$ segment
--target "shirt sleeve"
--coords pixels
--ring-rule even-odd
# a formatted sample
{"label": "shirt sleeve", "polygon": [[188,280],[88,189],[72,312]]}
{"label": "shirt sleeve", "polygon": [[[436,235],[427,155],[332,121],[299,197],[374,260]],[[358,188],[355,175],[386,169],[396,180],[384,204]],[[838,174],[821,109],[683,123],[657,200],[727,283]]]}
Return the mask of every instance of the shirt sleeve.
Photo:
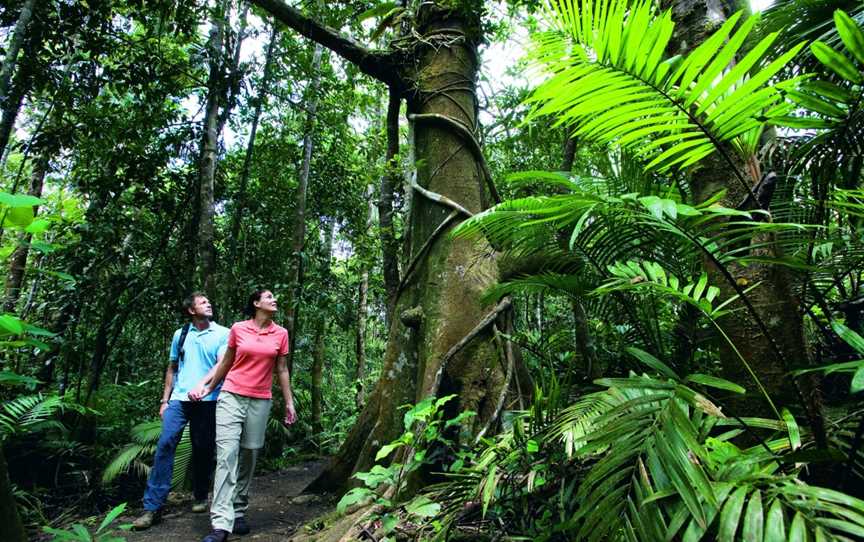
{"label": "shirt sleeve", "polygon": [[228,334],[227,341],[227,346],[236,349],[237,345],[237,337],[236,333],[235,326],[232,326]]}
{"label": "shirt sleeve", "polygon": [[174,333],[172,340],[169,356],[169,361],[173,363],[177,361],[179,356],[179,335],[180,331],[179,330]]}
{"label": "shirt sleeve", "polygon": [[281,356],[287,355],[289,352],[289,345],[290,343],[288,339],[288,335],[286,330],[286,332],[282,334],[280,338],[279,349],[278,355]]}

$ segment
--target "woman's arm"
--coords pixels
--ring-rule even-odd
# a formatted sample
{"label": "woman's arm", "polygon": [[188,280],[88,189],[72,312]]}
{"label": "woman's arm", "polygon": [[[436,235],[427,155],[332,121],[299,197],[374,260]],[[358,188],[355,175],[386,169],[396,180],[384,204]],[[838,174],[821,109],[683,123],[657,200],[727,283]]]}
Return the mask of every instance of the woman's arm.
{"label": "woman's arm", "polygon": [[282,355],[277,357],[276,372],[285,403],[285,416],[283,422],[288,425],[293,424],[296,420],[296,413],[293,401],[293,394],[290,381],[290,373],[287,364],[287,355]]}
{"label": "woman's arm", "polygon": [[236,349],[232,347],[227,347],[223,356],[205,376],[199,383],[197,387],[188,393],[188,397],[193,401],[197,401],[202,399],[211,393],[214,388],[222,381],[234,362]]}

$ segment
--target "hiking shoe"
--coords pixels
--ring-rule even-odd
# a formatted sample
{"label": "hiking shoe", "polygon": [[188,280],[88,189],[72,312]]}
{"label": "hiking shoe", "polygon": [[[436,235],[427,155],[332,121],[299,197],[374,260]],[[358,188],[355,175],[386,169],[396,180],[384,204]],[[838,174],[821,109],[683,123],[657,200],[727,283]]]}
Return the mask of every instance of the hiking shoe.
{"label": "hiking shoe", "polygon": [[235,518],[232,533],[239,535],[247,535],[250,531],[250,527],[244,516],[240,516]]}
{"label": "hiking shoe", "polygon": [[228,531],[220,529],[215,529],[201,541],[203,542],[224,542],[228,540]]}
{"label": "hiking shoe", "polygon": [[161,514],[157,511],[146,511],[132,523],[133,530],[146,530],[161,520]]}
{"label": "hiking shoe", "polygon": [[190,510],[194,513],[205,513],[208,509],[208,501],[206,499],[199,501],[194,501]]}

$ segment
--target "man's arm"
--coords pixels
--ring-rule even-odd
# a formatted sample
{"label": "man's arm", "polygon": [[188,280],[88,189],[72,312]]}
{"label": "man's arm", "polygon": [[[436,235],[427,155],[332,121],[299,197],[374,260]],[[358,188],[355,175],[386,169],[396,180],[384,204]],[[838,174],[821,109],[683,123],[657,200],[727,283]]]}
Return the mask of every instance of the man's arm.
{"label": "man's arm", "polygon": [[167,366],[164,379],[163,393],[159,412],[161,418],[167,408],[173,388],[174,378],[174,366],[175,362],[171,361]]}
{"label": "man's arm", "polygon": [[235,348],[227,347],[224,354],[210,370],[199,383],[193,391],[190,391],[188,395],[190,400],[197,401],[202,399],[211,393],[214,388],[222,381],[230,368],[233,364],[235,356]]}
{"label": "man's arm", "polygon": [[296,412],[294,407],[293,396],[290,380],[290,373],[287,364],[287,355],[282,355],[277,358],[276,371],[285,404],[285,416],[283,422],[288,425],[293,424],[296,420]]}

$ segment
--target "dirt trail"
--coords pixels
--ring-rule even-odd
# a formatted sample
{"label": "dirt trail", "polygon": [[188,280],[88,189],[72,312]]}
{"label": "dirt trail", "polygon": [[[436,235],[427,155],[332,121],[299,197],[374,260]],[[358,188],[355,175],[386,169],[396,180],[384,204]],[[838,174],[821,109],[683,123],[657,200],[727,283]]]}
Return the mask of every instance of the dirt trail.
{"label": "dirt trail", "polygon": [[[229,540],[264,542],[288,540],[306,522],[326,511],[330,506],[316,496],[298,496],[303,489],[317,474],[324,465],[323,460],[298,464],[282,471],[259,475],[254,478],[250,494],[250,507],[247,517],[252,531],[243,537],[232,535]],[[166,507],[162,522],[145,531],[124,533],[128,542],[198,542],[210,531],[209,513],[191,514],[191,495],[181,493],[176,499],[172,498]],[[134,520],[134,516],[130,515],[122,518],[120,523],[128,523]]]}

